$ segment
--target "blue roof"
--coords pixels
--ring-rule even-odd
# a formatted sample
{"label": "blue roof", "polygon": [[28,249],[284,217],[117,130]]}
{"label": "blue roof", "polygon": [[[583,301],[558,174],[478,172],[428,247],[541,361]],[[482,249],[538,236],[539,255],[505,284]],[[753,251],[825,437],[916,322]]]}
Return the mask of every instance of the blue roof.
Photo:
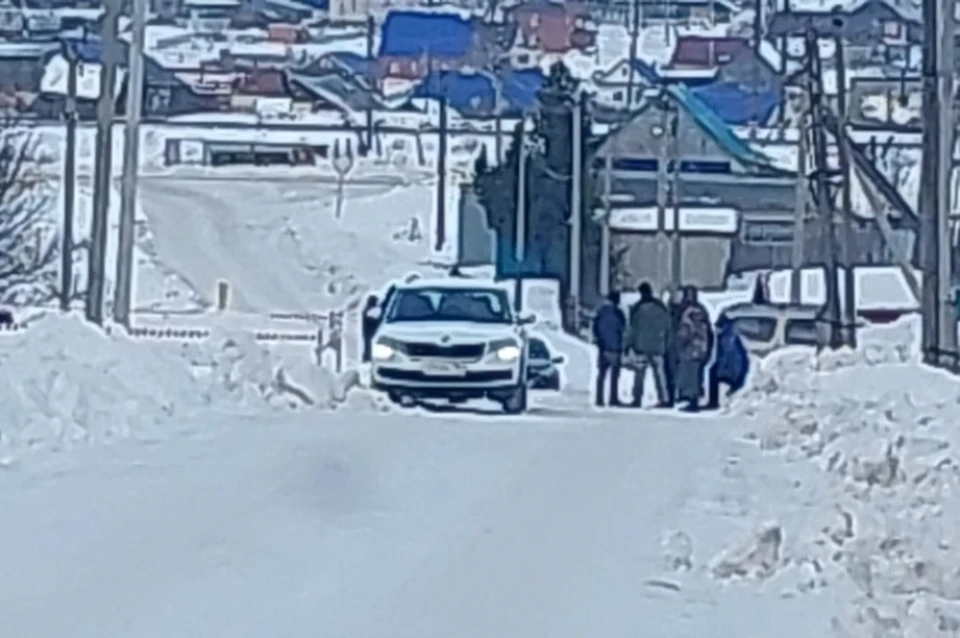
{"label": "blue roof", "polygon": [[438,58],[461,58],[467,55],[473,47],[475,32],[474,24],[469,20],[453,14],[442,14],[415,12],[390,12],[382,27],[379,57],[415,58],[427,55]]}
{"label": "blue roof", "polygon": [[748,90],[735,83],[716,83],[692,89],[692,93],[705,104],[724,122],[729,125],[740,126],[752,123],[763,123],[767,122],[780,103],[780,97],[777,92],[766,90]]}
{"label": "blue roof", "polygon": [[414,90],[413,97],[418,98],[446,99],[449,106],[464,114],[492,113],[495,107],[496,96],[492,81],[488,76],[480,74],[464,74],[453,71],[431,72]]}
{"label": "blue roof", "polygon": [[62,39],[66,44],[72,47],[81,62],[91,63],[100,62],[103,54],[103,47],[99,37],[94,35],[88,35],[84,37],[69,37]]}
{"label": "blue roof", "polygon": [[766,156],[753,149],[736,135],[734,131],[702,100],[689,89],[681,85],[666,85],[664,89],[668,96],[677,101],[682,108],[693,117],[696,123],[724,150],[741,163],[754,165],[759,164],[770,166],[771,162]]}
{"label": "blue roof", "polygon": [[502,83],[503,98],[509,105],[510,111],[527,111],[536,107],[538,103],[538,96],[546,78],[540,69],[531,69],[529,70],[510,70],[501,75]]}

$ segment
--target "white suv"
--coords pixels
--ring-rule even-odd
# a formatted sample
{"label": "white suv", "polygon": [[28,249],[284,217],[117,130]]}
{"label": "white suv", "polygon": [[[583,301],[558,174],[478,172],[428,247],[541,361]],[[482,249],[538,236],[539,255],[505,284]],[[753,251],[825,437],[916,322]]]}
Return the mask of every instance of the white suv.
{"label": "white suv", "polygon": [[372,386],[387,393],[391,400],[402,405],[410,405],[422,398],[441,398],[457,404],[471,399],[488,398],[500,402],[506,412],[513,414],[525,412],[527,405],[527,336],[524,325],[534,322],[532,317],[519,318],[514,315],[507,290],[494,283],[455,278],[436,281],[419,280],[396,287],[385,308],[373,310],[380,313],[380,325],[374,337],[372,348]]}

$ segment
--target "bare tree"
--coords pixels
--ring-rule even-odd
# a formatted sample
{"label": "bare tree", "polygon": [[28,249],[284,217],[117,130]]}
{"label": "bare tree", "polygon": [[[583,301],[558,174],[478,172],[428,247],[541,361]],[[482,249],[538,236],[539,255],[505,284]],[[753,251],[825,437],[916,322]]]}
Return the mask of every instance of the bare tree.
{"label": "bare tree", "polygon": [[58,227],[53,209],[56,191],[51,182],[52,175],[45,174],[40,145],[29,129],[18,125],[16,120],[7,120],[0,128],[0,305],[25,305],[44,304],[57,296],[58,260],[60,252]]}

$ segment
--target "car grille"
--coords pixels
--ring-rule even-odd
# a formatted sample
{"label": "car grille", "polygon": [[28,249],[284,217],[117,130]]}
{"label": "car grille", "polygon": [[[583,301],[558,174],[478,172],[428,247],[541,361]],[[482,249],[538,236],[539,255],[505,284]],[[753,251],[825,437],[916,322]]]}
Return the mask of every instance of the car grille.
{"label": "car grille", "polygon": [[423,343],[413,342],[405,344],[406,355],[413,357],[428,357],[462,359],[478,359],[483,356],[485,348],[485,344],[461,344],[445,346],[429,343]]}
{"label": "car grille", "polygon": [[511,371],[502,371],[498,370],[488,371],[468,371],[460,375],[427,375],[420,371],[392,369],[379,369],[378,373],[382,378],[397,381],[407,381],[439,384],[448,383],[492,382],[509,381],[513,378]]}

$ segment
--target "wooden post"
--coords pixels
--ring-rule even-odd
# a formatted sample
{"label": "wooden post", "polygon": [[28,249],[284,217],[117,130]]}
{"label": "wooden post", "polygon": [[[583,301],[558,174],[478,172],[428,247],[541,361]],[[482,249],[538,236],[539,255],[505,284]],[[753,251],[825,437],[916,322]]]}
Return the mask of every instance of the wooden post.
{"label": "wooden post", "polygon": [[217,288],[217,310],[221,312],[226,310],[229,298],[229,283],[226,281],[219,281]]}

